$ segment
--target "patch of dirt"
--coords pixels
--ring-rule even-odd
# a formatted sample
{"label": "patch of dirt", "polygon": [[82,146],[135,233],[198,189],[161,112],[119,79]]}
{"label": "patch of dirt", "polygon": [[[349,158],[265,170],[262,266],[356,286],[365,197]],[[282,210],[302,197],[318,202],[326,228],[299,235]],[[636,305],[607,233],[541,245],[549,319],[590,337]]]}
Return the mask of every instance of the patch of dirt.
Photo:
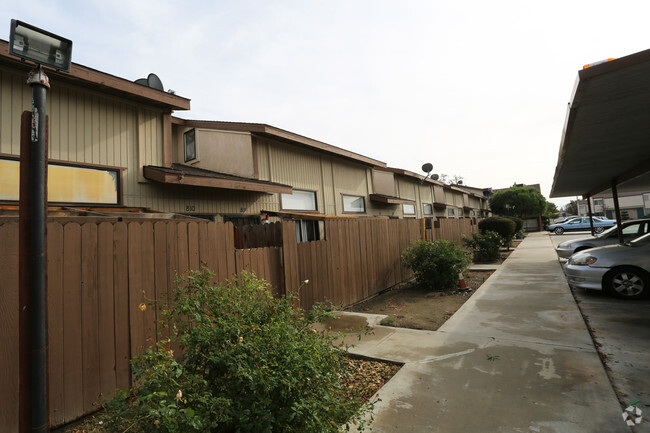
{"label": "patch of dirt", "polygon": [[451,291],[433,291],[414,286],[409,286],[384,292],[375,297],[347,308],[346,311],[387,315],[393,321],[392,326],[424,330],[436,330],[448,319],[453,315],[493,272],[489,271],[471,271],[464,275],[468,290],[459,289]]}

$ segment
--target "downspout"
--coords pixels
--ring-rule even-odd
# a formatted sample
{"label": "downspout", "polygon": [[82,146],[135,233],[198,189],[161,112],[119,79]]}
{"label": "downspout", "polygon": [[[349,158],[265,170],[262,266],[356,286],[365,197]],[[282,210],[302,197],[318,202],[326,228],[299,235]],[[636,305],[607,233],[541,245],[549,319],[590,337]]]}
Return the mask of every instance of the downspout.
{"label": "downspout", "polygon": [[616,183],[613,179],[611,186],[614,205],[615,210],[616,222],[618,230],[618,239],[620,244],[624,244],[624,239],[623,234],[621,228],[621,216],[619,204]]}

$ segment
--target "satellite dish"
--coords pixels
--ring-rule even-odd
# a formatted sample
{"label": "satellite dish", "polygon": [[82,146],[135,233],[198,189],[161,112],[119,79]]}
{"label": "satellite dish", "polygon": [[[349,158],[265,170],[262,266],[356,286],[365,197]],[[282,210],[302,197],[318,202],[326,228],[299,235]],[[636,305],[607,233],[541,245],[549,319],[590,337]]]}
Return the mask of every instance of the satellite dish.
{"label": "satellite dish", "polygon": [[432,179],[437,181],[439,179],[439,175],[438,174],[434,174],[431,176],[431,180]]}
{"label": "satellite dish", "polygon": [[462,180],[458,180],[458,183],[456,184],[461,185],[463,184],[463,181]]}
{"label": "satellite dish", "polygon": [[433,169],[433,167],[431,163],[426,163],[422,166],[422,170],[427,173],[430,173]]}
{"label": "satellite dish", "polygon": [[147,84],[149,87],[157,90],[164,91],[163,85],[161,81],[157,75],[151,72],[148,76],[147,80]]}
{"label": "satellite dish", "polygon": [[142,78],[137,80],[136,79],[135,83],[138,84],[146,86],[148,86],[148,84],[147,79]]}

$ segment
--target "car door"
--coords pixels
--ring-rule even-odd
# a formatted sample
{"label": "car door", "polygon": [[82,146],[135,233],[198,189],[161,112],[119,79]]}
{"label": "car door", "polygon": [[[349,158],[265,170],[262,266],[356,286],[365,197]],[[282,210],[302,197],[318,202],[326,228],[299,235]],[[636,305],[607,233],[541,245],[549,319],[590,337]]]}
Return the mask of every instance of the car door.
{"label": "car door", "polygon": [[582,220],[581,218],[577,218],[573,220],[572,220],[565,224],[563,224],[563,228],[567,231],[571,231],[580,230],[582,226]]}

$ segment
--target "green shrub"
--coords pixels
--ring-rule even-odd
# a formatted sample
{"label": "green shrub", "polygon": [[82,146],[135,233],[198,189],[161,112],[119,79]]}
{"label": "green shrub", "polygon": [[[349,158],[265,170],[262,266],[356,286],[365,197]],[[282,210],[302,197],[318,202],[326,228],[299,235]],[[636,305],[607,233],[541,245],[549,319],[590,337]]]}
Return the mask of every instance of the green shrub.
{"label": "green shrub", "polygon": [[507,248],[509,249],[510,242],[515,232],[516,224],[515,222],[508,218],[496,216],[492,216],[479,222],[478,226],[480,231],[492,231],[498,233],[502,237]]}
{"label": "green shrub", "polygon": [[[340,378],[346,363],[344,352],[333,346],[334,335],[328,336],[314,331],[310,325],[332,315],[317,305],[309,314],[293,307],[294,297],[272,298],[267,284],[246,272],[219,286],[210,285],[212,274],[205,270],[189,273],[179,284],[179,289],[169,309],[163,312],[163,322],[172,332],[171,338],[160,343],[132,361],[135,386],[128,392],[122,392],[106,405],[110,416],[109,431],[166,432],[339,432],[342,425],[359,420],[371,408],[361,407],[359,400],[348,400],[341,392]],[[182,356],[175,361],[170,347],[175,341],[181,346]]]}
{"label": "green shrub", "polygon": [[413,271],[415,276],[416,281],[419,285],[437,290],[444,290],[458,287],[458,272],[466,270],[470,262],[469,254],[453,243],[445,240],[437,240],[432,242],[426,241],[416,241],[413,245],[402,252],[402,260],[405,266]]}
{"label": "green shrub", "polygon": [[520,234],[518,233],[522,232],[524,223],[523,219],[516,217],[506,217],[511,220],[515,223],[515,228],[514,233],[516,234]]}
{"label": "green shrub", "polygon": [[463,237],[463,244],[472,250],[472,258],[475,263],[496,261],[500,259],[500,247],[504,241],[499,234],[495,232],[487,230],[479,233],[472,233],[472,238]]}

